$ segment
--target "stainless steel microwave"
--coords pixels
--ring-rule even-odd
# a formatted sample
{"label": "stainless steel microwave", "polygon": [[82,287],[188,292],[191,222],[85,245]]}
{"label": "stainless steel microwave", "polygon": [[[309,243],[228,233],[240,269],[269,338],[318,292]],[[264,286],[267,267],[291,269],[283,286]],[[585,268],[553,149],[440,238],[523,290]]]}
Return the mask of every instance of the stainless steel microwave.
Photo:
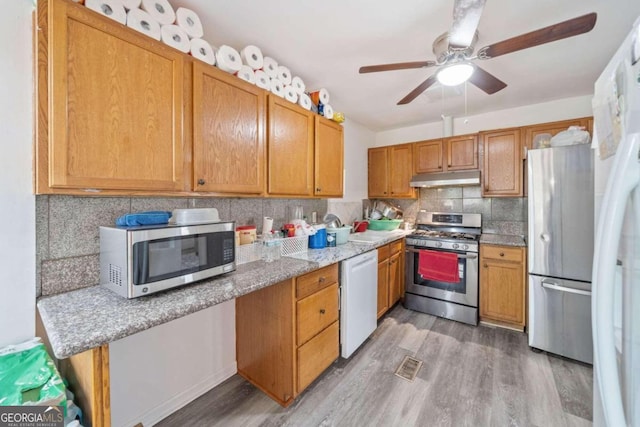
{"label": "stainless steel microwave", "polygon": [[172,225],[132,227],[100,227],[100,284],[127,298],[135,298],[191,283],[235,270],[235,222],[219,222],[207,224],[182,226]]}

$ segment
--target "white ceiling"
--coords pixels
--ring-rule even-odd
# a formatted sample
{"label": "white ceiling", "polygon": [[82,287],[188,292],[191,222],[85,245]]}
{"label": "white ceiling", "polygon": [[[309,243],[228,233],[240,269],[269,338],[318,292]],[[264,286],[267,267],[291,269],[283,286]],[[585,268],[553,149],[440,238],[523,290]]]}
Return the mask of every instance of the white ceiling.
{"label": "white ceiling", "polygon": [[227,44],[239,50],[246,45],[253,44],[304,79],[309,89],[327,87],[334,110],[344,112],[347,119],[354,120],[375,131],[439,121],[442,114],[458,117],[592,93],[593,83],[630,29],[633,22],[640,14],[640,0],[487,0],[480,22],[477,48],[592,12],[598,12],[596,27],[588,33],[477,63],[509,85],[494,95],[486,94],[471,84],[467,85],[466,114],[464,86],[446,90],[436,84],[408,105],[398,106],[397,102],[434,72],[434,68],[383,72],[360,75],[359,66],[435,59],[431,48],[433,40],[448,29],[452,20],[453,0],[404,0],[391,2],[384,0],[331,0],[317,1],[295,0],[169,0],[174,7],[185,6],[197,12],[205,29],[204,39],[217,46]]}

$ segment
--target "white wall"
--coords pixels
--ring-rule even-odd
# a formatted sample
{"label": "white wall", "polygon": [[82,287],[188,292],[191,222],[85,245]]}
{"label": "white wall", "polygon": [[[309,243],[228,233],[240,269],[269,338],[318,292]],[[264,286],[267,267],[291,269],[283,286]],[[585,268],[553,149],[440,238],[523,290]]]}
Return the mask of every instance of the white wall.
{"label": "white wall", "polygon": [[[459,135],[481,131],[549,122],[588,116],[592,116],[591,101],[592,95],[577,97],[567,98],[549,102],[504,110],[500,110],[464,118],[454,118],[453,125],[453,135]],[[430,123],[380,132],[376,133],[375,146],[382,146],[443,137],[443,124],[440,122]]]}
{"label": "white wall", "polygon": [[342,201],[349,202],[360,201],[367,198],[367,150],[375,144],[376,140],[376,136],[374,132],[354,121],[347,120],[344,124],[344,142],[345,148],[344,152],[345,178],[345,189]]}
{"label": "white wall", "polygon": [[29,0],[4,1],[0,21],[0,119],[0,138],[3,153],[0,157],[0,221],[3,225],[0,243],[0,347],[33,337],[35,333],[35,198],[32,193],[32,110],[33,86],[31,33],[33,2]]}

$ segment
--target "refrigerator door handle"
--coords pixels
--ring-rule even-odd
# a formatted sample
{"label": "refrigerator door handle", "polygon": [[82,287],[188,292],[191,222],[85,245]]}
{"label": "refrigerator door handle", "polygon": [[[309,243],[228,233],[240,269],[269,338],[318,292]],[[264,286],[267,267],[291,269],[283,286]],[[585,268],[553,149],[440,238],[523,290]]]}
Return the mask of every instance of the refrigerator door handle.
{"label": "refrigerator door handle", "polygon": [[561,286],[547,279],[541,280],[542,287],[553,290],[570,293],[587,296],[591,296],[591,292],[588,291]]}

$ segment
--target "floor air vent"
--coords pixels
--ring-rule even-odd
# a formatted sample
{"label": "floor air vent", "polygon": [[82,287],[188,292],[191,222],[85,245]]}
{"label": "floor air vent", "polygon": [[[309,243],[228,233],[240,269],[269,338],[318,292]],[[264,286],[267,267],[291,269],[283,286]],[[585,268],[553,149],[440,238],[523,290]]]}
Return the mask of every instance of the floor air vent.
{"label": "floor air vent", "polygon": [[423,362],[410,356],[405,356],[403,360],[395,372],[395,376],[396,375],[404,379],[412,382],[415,378],[417,374],[423,363]]}

